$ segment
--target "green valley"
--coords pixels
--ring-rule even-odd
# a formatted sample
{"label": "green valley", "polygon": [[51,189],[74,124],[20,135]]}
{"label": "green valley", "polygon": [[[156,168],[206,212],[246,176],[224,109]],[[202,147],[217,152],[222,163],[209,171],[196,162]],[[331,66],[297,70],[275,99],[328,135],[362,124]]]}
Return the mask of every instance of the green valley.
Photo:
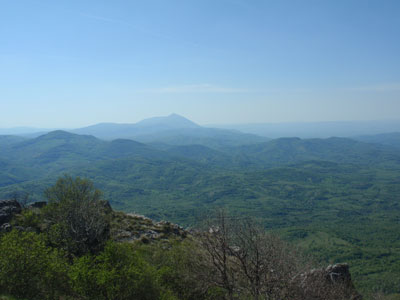
{"label": "green valley", "polygon": [[237,217],[251,217],[258,220],[269,230],[276,231],[284,238],[302,246],[311,254],[326,262],[348,262],[357,287],[365,293],[381,290],[387,293],[399,293],[400,263],[400,202],[400,155],[394,148],[380,144],[371,144],[344,138],[314,139],[285,138],[259,143],[249,142],[246,138],[240,146],[227,145],[210,148],[207,144],[185,145],[161,142],[148,145],[126,139],[106,141],[87,135],[79,135],[62,131],[54,131],[36,138],[24,139],[6,137],[1,139],[1,154],[0,198],[20,197],[28,193],[30,201],[42,201],[44,190],[54,183],[60,175],[67,174],[91,179],[109,201],[114,209],[142,214],[156,220],[168,220],[184,226],[195,227],[206,214],[219,208],[224,208]]}

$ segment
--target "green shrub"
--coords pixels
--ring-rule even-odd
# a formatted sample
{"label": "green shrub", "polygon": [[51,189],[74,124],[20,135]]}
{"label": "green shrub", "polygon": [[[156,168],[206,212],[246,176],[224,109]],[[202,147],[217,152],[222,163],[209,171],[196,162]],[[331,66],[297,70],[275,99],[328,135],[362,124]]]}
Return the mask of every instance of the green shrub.
{"label": "green shrub", "polygon": [[105,299],[109,300],[116,299],[120,300],[137,299],[149,300],[164,299],[173,299],[169,292],[164,290],[159,282],[158,276],[158,272],[143,260],[130,244],[120,244],[113,242],[109,242],[106,246],[103,252],[96,256],[87,255],[76,259],[70,271],[70,282],[75,293],[86,299]]}
{"label": "green shrub", "polygon": [[24,209],[21,214],[14,216],[14,219],[12,220],[12,224],[15,225],[21,226],[25,228],[31,228],[40,231],[41,222],[42,222],[40,214],[36,211],[32,209]]}
{"label": "green shrub", "polygon": [[55,299],[56,295],[64,294],[68,288],[65,283],[67,282],[67,265],[61,254],[58,250],[50,248],[45,245],[44,237],[35,233],[13,231],[2,236],[0,243],[0,290],[16,297],[32,299]]}
{"label": "green shrub", "polygon": [[184,241],[172,243],[167,246],[160,244],[141,245],[138,249],[146,260],[153,266],[159,270],[160,278],[162,285],[166,287],[173,292],[175,296],[182,300],[225,299],[226,291],[217,287],[209,281],[213,271],[210,262],[205,255],[204,251],[199,244],[195,241],[188,239]]}
{"label": "green shrub", "polygon": [[72,256],[80,256],[89,253],[96,253],[102,250],[105,243],[109,238],[110,223],[105,202],[101,200],[101,192],[93,187],[93,183],[87,179],[75,178],[66,175],[66,176],[59,178],[55,185],[46,190],[45,194],[49,204],[43,210],[44,217],[49,226],[47,230],[51,244],[65,250]]}

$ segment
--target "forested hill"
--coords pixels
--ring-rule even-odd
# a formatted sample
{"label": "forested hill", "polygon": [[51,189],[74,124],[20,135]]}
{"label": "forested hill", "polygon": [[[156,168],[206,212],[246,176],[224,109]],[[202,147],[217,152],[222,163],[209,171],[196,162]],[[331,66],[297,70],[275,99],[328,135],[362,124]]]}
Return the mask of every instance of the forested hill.
{"label": "forested hill", "polygon": [[321,139],[280,138],[266,143],[249,145],[245,145],[232,150],[232,153],[254,159],[268,166],[276,166],[310,160],[317,160],[330,161],[340,163],[346,163],[366,165],[387,164],[396,164],[400,163],[398,149],[392,149],[383,145],[363,143],[346,138],[341,138],[331,137],[333,138]]}
{"label": "forested hill", "polygon": [[344,138],[312,139],[284,138],[267,141],[250,141],[247,136],[235,135],[236,143],[211,143],[210,138],[187,140],[183,143],[179,138],[153,140],[149,145],[129,139],[104,140],[88,135],[80,135],[62,131],[54,131],[36,138],[0,137],[0,198],[29,195],[31,201],[43,200],[43,190],[53,184],[59,176],[66,173],[91,179],[115,209],[141,213],[158,220],[165,219],[184,225],[192,225],[208,211],[220,207],[226,207],[233,215],[252,216],[258,218],[266,227],[275,229],[288,239],[298,241],[322,259],[350,263],[356,284],[363,290],[384,286],[390,292],[399,292],[398,287],[400,252],[400,229],[398,219],[400,209],[397,195],[400,195],[400,154],[395,147],[381,143],[367,143]]}

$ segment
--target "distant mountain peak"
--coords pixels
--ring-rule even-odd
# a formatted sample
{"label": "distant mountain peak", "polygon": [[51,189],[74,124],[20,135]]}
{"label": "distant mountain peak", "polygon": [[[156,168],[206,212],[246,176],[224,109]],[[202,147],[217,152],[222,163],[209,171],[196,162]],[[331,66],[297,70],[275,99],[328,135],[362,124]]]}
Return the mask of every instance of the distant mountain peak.
{"label": "distant mountain peak", "polygon": [[167,130],[168,129],[192,128],[200,128],[201,126],[184,117],[174,113],[171,114],[167,116],[155,117],[145,119],[137,123],[136,125],[141,127],[154,126],[165,126]]}
{"label": "distant mountain peak", "polygon": [[186,120],[191,122],[193,123],[195,123],[186,118],[180,115],[175,113],[171,113],[171,114],[165,117],[161,117],[161,118],[172,119],[177,119]]}
{"label": "distant mountain peak", "polygon": [[145,119],[137,123],[101,123],[86,127],[72,130],[72,132],[80,134],[87,134],[92,135],[98,138],[106,139],[125,138],[131,139],[138,136],[155,134],[161,132],[175,130],[188,130],[202,128],[202,127],[186,118],[174,113],[167,116],[156,117]]}

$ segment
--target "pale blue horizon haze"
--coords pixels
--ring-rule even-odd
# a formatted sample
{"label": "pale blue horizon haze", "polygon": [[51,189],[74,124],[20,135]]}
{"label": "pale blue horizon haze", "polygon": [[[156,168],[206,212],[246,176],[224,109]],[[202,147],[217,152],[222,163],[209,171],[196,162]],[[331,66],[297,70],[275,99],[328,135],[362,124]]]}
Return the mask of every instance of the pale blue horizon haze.
{"label": "pale blue horizon haze", "polygon": [[178,113],[200,124],[302,122],[368,120],[400,120],[400,0],[340,0],[336,1],[302,0],[249,1],[239,0],[202,0],[94,1],[0,0],[0,128],[22,126],[57,128],[75,128],[102,122],[135,123],[145,118]]}

